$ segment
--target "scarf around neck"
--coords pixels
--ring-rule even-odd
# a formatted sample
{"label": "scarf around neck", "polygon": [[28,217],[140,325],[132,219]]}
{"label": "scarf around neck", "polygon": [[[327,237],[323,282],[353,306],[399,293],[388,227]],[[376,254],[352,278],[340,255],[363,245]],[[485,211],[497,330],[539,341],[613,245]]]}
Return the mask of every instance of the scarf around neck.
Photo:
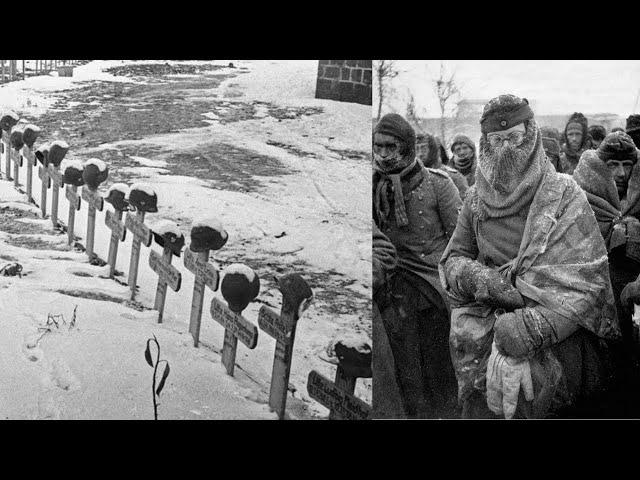
{"label": "scarf around neck", "polygon": [[[476,168],[476,189],[478,197],[479,219],[498,218],[509,216],[519,212],[530,205],[541,181],[546,175],[549,169],[553,169],[544,152],[538,126],[534,120],[530,120],[526,134],[527,138],[535,138],[532,151],[527,158],[527,165],[525,169],[520,175],[520,181],[514,191],[506,195],[499,194],[485,177],[481,168]],[[479,155],[483,155],[483,144],[487,140],[481,137],[481,151]]]}
{"label": "scarf around neck", "polygon": [[390,189],[393,194],[394,211],[397,224],[401,227],[407,226],[409,222],[406,211],[404,196],[416,186],[422,179],[422,173],[423,169],[422,165],[415,158],[410,164],[398,173],[387,173],[374,163],[374,169],[375,171],[373,185],[375,189],[374,194],[374,205],[379,221],[382,226],[388,222],[391,211],[391,205],[389,200],[390,194]]}

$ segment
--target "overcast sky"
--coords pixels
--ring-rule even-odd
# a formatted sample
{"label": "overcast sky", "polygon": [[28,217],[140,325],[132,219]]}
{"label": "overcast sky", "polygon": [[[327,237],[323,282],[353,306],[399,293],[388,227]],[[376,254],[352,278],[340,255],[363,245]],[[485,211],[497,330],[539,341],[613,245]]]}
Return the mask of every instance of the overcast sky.
{"label": "overcast sky", "polygon": [[[488,99],[503,93],[512,93],[535,101],[536,114],[568,114],[578,111],[586,114],[601,113],[614,113],[625,117],[632,113],[640,113],[640,103],[637,99],[640,92],[640,61],[634,60],[443,60],[447,72],[455,71],[464,98],[477,99]],[[397,60],[396,65],[401,72],[392,82],[396,92],[389,104],[400,113],[405,113],[409,90],[414,95],[419,116],[439,117],[439,108],[433,88],[433,81],[439,74],[441,60],[425,60],[421,61]],[[374,87],[374,117],[377,113],[378,97]],[[387,107],[383,107],[383,114],[391,110]]]}

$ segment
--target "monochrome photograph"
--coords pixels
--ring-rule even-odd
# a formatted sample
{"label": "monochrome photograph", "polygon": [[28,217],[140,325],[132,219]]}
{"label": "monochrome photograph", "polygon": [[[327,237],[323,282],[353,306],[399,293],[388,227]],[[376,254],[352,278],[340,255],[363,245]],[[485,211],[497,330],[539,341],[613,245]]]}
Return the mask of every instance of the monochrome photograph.
{"label": "monochrome photograph", "polygon": [[373,418],[460,419],[638,418],[640,413],[640,327],[640,167],[638,163],[640,140],[640,62],[588,60],[375,60],[372,116],[373,300]]}
{"label": "monochrome photograph", "polygon": [[372,84],[372,60],[49,60],[0,60],[0,125],[2,132],[0,167],[0,420],[300,420],[369,418],[372,404],[370,147]]}

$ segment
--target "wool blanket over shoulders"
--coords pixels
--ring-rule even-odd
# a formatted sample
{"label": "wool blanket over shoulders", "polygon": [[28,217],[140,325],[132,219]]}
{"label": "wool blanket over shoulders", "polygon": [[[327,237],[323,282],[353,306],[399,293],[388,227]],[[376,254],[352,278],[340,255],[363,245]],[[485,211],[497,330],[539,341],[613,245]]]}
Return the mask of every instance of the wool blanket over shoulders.
{"label": "wool blanket over shoulders", "polygon": [[[609,276],[607,251],[596,220],[584,193],[570,176],[557,173],[548,161],[544,169],[544,174],[531,203],[517,257],[500,267],[500,271],[512,282],[525,299],[527,308],[542,308],[547,309],[603,338],[618,338],[620,334],[612,289]],[[495,319],[495,310],[475,302],[466,302],[453,292],[444,273],[444,265],[452,253],[452,242],[448,243],[439,265],[440,280],[445,290],[449,293],[452,304],[450,340],[452,358],[459,386],[459,397],[462,401],[476,389],[485,391],[486,363],[490,353]],[[468,194],[471,198],[473,230],[481,253],[483,243],[490,243],[492,238],[478,238],[477,192],[473,187]]]}

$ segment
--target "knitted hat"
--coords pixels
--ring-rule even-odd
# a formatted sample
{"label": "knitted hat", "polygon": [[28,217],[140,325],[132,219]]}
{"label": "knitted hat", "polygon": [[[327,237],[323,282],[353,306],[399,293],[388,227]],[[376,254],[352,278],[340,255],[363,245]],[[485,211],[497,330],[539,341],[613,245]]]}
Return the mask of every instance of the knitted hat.
{"label": "knitted hat", "polygon": [[598,141],[602,141],[606,136],[607,134],[606,130],[603,126],[599,125],[593,125],[589,127],[588,132],[594,140]]}
{"label": "knitted hat", "polygon": [[631,160],[635,163],[638,159],[637,154],[637,150],[633,141],[629,135],[623,132],[615,132],[607,135],[598,148],[597,153],[600,159],[604,161],[611,160]]}
{"label": "knitted hat", "polygon": [[393,136],[400,140],[405,144],[405,148],[401,149],[400,153],[404,155],[408,155],[411,160],[415,157],[416,132],[412,127],[401,115],[394,113],[384,115],[374,128],[373,134],[379,133]]}
{"label": "knitted hat", "polygon": [[588,121],[586,117],[581,113],[575,111],[570,117],[566,125],[565,130],[565,135],[568,130],[570,125],[575,124],[579,125],[584,136],[588,131]]}
{"label": "knitted hat", "polygon": [[640,115],[636,114],[632,114],[627,118],[626,123],[626,131],[627,133],[638,130],[640,129]]}
{"label": "knitted hat", "polygon": [[514,95],[506,94],[493,98],[484,108],[480,122],[481,126],[481,132],[485,135],[490,132],[506,130],[535,117],[527,99],[522,99]]}
{"label": "knitted hat", "polygon": [[475,152],[476,147],[474,143],[472,142],[470,138],[462,134],[459,134],[454,137],[453,142],[451,145],[451,151],[453,152],[456,145],[459,144],[463,144],[467,145]]}

